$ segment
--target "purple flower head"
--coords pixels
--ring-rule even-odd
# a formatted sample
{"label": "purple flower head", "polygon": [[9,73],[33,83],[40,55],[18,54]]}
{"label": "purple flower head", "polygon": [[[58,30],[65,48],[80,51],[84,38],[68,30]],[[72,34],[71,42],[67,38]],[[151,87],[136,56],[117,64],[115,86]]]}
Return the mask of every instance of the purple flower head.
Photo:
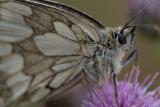
{"label": "purple flower head", "polygon": [[[140,83],[139,84],[138,79],[140,72],[140,71],[138,67],[134,67],[129,75],[126,75],[124,80],[120,81],[117,81],[117,87],[119,100],[121,107],[160,107],[160,86],[157,88],[151,91],[148,91],[148,89],[153,83],[155,79],[158,75],[158,73],[155,74],[152,78],[149,76],[146,77],[142,83]],[[110,82],[108,82],[101,88],[96,87],[93,91],[94,92],[89,93],[89,96],[91,97],[83,98],[82,104],[82,107],[116,107],[114,96],[113,94],[114,92],[113,84]]]}

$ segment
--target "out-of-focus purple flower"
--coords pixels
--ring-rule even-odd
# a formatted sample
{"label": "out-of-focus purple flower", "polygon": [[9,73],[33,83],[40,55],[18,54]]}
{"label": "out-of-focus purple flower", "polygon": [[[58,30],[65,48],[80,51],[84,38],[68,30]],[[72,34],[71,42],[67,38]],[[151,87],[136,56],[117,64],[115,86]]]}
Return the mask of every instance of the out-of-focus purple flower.
{"label": "out-of-focus purple flower", "polygon": [[135,23],[133,24],[139,25],[137,26],[141,29],[139,29],[141,32],[142,33],[146,36],[148,36],[153,38],[157,37],[156,38],[160,36],[160,0],[129,0],[129,17],[130,19],[142,9],[145,7],[147,7],[144,11],[135,18],[133,22]]}
{"label": "out-of-focus purple flower", "polygon": [[149,6],[145,9],[143,13],[140,13],[142,14],[138,16],[135,21],[144,22],[145,24],[145,21],[157,22],[158,24],[158,21],[160,25],[159,19],[160,21],[160,10],[159,12],[160,8],[160,0],[153,0],[155,1],[151,0],[129,0],[129,11],[130,17],[131,17],[138,13],[138,11],[139,11],[143,8],[148,5],[151,5]]}
{"label": "out-of-focus purple flower", "polygon": [[[117,89],[118,87],[118,94],[119,100],[121,107],[160,107],[160,86],[157,88],[151,91],[148,91],[148,90],[155,80],[155,79],[158,75],[158,73],[156,73],[153,77],[149,76],[146,77],[142,83],[139,83],[138,80],[140,72],[139,68],[138,67],[134,67],[128,77],[127,75],[124,80],[120,81],[116,81],[118,82]],[[83,101],[82,102],[82,107],[116,107],[116,106],[113,93],[114,93],[113,84],[110,82],[108,82],[101,88],[96,87],[93,91],[89,93],[89,97],[86,98],[82,97]]]}

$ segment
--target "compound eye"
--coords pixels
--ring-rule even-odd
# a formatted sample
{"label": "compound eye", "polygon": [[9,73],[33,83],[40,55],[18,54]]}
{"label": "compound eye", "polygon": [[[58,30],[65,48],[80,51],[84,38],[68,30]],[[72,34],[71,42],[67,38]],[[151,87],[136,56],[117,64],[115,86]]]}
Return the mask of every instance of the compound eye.
{"label": "compound eye", "polygon": [[126,44],[127,40],[126,41],[126,36],[124,36],[124,35],[120,33],[119,35],[118,33],[118,40],[121,45]]}

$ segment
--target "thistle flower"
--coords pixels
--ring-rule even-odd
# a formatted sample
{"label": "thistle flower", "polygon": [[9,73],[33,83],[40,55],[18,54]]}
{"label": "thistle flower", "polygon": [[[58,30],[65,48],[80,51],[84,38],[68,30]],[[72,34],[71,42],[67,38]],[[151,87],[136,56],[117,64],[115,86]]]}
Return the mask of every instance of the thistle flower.
{"label": "thistle flower", "polygon": [[[117,81],[117,83],[119,102],[121,106],[122,107],[160,107],[160,86],[157,88],[151,91],[148,91],[148,90],[155,80],[155,79],[158,75],[158,73],[155,74],[152,78],[149,76],[146,77],[142,83],[140,83],[139,84],[138,79],[140,72],[140,71],[138,67],[134,67],[132,70],[132,71],[129,76],[125,76],[125,79],[121,81]],[[116,106],[113,93],[113,84],[109,82],[107,82],[102,88],[98,88],[98,87],[93,90],[93,92],[89,93],[90,97],[86,98],[81,98],[83,99],[82,103],[82,107],[116,107]]]}

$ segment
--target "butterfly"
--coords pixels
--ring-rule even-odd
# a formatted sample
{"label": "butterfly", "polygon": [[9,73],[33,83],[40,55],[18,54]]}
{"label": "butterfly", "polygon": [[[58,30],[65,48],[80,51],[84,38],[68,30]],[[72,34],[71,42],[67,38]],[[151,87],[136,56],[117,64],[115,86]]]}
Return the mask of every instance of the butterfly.
{"label": "butterfly", "polygon": [[120,72],[121,68],[127,64],[136,57],[137,50],[133,50],[129,55],[128,52],[133,48],[135,26],[128,26],[128,25],[116,27],[117,28],[106,27],[96,20],[82,12],[66,5],[54,1],[44,0],[1,0],[0,3],[0,93],[0,105],[8,106],[22,99],[26,99],[31,102],[35,103],[58,95],[79,83],[86,74],[90,79],[98,81],[104,79],[113,74],[114,76]]}

